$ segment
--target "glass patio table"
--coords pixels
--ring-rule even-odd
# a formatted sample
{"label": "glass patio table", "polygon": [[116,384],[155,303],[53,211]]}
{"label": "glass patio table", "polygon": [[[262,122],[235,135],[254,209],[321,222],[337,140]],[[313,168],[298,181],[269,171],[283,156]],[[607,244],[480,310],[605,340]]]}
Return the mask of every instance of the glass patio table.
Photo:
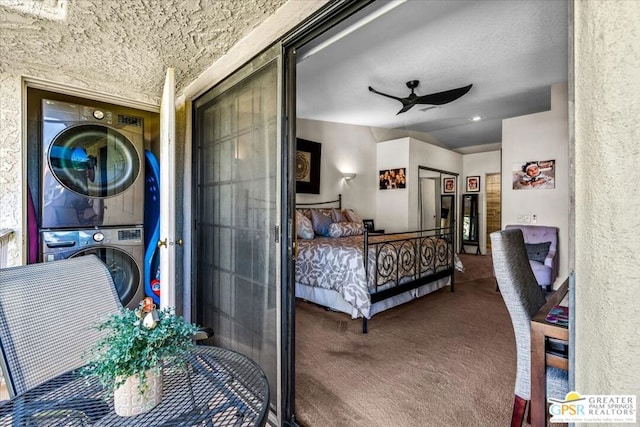
{"label": "glass patio table", "polygon": [[163,371],[163,397],[161,402],[149,412],[131,417],[120,417],[114,411],[112,398],[105,398],[105,391],[96,378],[80,376],[76,371],[71,371],[54,378],[0,405],[0,426],[195,426],[261,426],[265,424],[269,406],[269,386],[263,370],[252,360],[236,352],[216,347],[198,346],[190,355],[186,369],[179,369],[166,366]]}

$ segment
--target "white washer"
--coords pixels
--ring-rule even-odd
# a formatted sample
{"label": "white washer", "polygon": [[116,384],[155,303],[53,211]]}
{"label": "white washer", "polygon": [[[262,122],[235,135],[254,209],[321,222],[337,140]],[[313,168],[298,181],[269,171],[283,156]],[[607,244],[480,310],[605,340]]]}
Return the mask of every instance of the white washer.
{"label": "white washer", "polygon": [[113,111],[65,102],[43,99],[42,104],[42,156],[41,229],[142,225],[144,221],[144,127],[142,118],[129,116]]}
{"label": "white washer", "polygon": [[[43,261],[47,262],[87,255],[94,254],[106,264],[111,274],[117,291],[123,305],[134,309],[145,296],[143,280],[144,243],[142,226],[122,228],[42,231],[41,235],[43,252]],[[87,277],[87,286],[91,286],[91,278]]]}

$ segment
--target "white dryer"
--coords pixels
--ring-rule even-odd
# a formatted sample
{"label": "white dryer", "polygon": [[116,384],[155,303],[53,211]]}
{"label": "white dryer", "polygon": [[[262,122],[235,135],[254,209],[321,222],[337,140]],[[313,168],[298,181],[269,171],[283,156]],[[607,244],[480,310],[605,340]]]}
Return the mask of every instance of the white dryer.
{"label": "white dryer", "polygon": [[97,227],[108,226],[141,225],[144,221],[144,132],[143,119],[98,108],[45,99],[42,103],[42,154],[41,229]]}
{"label": "white dryer", "polygon": [[[112,276],[118,294],[123,305],[133,309],[137,307],[139,303],[145,296],[143,277],[144,247],[143,231],[142,227],[126,227],[121,228],[64,230],[55,230],[45,231],[41,233],[43,253],[42,261],[47,262],[87,255],[95,255],[105,263]],[[91,277],[87,277],[87,286],[91,286]]]}

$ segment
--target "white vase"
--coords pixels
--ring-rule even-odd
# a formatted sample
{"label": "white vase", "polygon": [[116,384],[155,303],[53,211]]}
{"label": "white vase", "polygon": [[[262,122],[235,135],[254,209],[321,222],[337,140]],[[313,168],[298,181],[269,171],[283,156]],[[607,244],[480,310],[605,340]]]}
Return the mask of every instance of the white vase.
{"label": "white vase", "polygon": [[120,386],[114,390],[114,407],[115,411],[119,416],[128,417],[144,413],[149,411],[159,404],[162,398],[162,369],[156,373],[150,369],[145,372],[146,380],[146,390],[142,394],[139,389],[140,380],[137,374],[130,377]]}

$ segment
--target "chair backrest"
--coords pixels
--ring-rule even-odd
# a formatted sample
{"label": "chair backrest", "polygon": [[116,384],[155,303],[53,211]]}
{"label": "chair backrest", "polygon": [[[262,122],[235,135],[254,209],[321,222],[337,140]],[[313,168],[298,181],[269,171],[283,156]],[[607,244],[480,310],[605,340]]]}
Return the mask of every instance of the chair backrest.
{"label": "chair backrest", "polygon": [[526,400],[530,400],[530,322],[535,313],[545,304],[545,298],[541,289],[538,285],[527,257],[522,231],[518,227],[494,232],[490,234],[493,262],[496,279],[502,296],[512,321],[516,341],[517,363],[515,394]]}
{"label": "chair backrest", "polygon": [[122,306],[110,274],[105,264],[93,254],[64,260],[0,269],[0,343],[2,367],[10,396],[18,395],[35,386],[66,371],[82,366],[87,352],[105,332],[96,330],[95,326],[112,313],[119,311]]}
{"label": "chair backrest", "polygon": [[522,230],[525,243],[530,243],[532,244],[550,242],[549,251],[555,252],[557,251],[558,235],[559,229],[557,227],[538,225],[530,225],[513,224],[505,226],[505,229],[517,228]]}

